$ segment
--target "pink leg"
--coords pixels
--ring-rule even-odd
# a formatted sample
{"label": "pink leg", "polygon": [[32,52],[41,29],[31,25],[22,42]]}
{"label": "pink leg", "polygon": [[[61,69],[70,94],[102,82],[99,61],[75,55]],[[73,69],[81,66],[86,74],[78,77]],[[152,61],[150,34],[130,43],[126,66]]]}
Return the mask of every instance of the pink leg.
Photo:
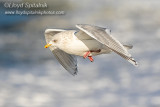
{"label": "pink leg", "polygon": [[89,60],[92,62],[94,61],[92,56],[88,56]]}
{"label": "pink leg", "polygon": [[94,61],[92,56],[89,56],[91,52],[100,52],[102,50],[100,49],[98,50],[91,50],[87,52],[84,54],[83,58],[87,58],[88,56],[88,58],[92,63]]}
{"label": "pink leg", "polygon": [[86,52],[84,56],[83,57],[83,58],[87,58],[91,52],[89,51],[87,52]]}

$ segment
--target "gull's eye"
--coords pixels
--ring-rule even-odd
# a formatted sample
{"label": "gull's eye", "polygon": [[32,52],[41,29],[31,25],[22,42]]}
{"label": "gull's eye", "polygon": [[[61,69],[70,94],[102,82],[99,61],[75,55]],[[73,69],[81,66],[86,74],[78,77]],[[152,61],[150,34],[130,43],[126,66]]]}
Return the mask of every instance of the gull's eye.
{"label": "gull's eye", "polygon": [[58,42],[56,41],[58,40],[53,40],[54,43]]}

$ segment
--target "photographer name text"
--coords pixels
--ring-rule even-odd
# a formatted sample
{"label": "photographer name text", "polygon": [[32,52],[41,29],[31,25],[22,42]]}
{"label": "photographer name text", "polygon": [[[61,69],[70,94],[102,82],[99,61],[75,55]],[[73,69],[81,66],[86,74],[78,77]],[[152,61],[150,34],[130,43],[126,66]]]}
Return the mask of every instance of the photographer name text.
{"label": "photographer name text", "polygon": [[14,8],[18,9],[23,8],[29,9],[36,8],[47,8],[48,7],[47,3],[27,3],[29,2],[21,3],[7,2],[5,4],[4,2],[4,7],[7,8]]}

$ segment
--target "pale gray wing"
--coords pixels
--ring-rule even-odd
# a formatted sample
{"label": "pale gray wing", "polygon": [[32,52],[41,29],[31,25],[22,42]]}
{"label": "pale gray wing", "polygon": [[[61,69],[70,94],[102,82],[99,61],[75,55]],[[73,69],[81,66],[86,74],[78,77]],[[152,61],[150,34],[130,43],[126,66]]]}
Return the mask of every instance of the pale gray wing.
{"label": "pale gray wing", "polygon": [[70,74],[75,75],[76,75],[78,71],[77,68],[77,60],[76,56],[68,54],[63,51],[59,49],[54,49],[52,52],[56,57],[59,62]]}
{"label": "pale gray wing", "polygon": [[95,39],[101,43],[105,45],[110,49],[119,55],[127,60],[132,64],[136,66],[137,64],[137,63],[131,56],[128,52],[126,48],[115,38],[110,34],[110,30],[108,29],[95,26],[83,24],[80,24],[76,25],[77,28],[84,32],[91,37]]}
{"label": "pale gray wing", "polygon": [[[76,56],[68,54],[61,50],[51,46],[49,47],[52,52],[55,56],[56,58],[59,62],[70,74],[75,75],[76,75],[78,71],[77,68],[77,60]],[[47,45],[52,39],[52,38],[54,35],[63,31],[64,31],[66,30],[56,29],[47,29],[45,32],[45,37]]]}

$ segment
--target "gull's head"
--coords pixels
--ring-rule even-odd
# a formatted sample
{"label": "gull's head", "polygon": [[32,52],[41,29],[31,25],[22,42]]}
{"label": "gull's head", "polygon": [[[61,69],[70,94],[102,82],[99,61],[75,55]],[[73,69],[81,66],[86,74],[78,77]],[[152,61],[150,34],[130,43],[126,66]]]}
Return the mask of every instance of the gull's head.
{"label": "gull's head", "polygon": [[47,48],[51,46],[57,47],[57,45],[58,39],[52,39],[49,43],[44,46],[44,48]]}

